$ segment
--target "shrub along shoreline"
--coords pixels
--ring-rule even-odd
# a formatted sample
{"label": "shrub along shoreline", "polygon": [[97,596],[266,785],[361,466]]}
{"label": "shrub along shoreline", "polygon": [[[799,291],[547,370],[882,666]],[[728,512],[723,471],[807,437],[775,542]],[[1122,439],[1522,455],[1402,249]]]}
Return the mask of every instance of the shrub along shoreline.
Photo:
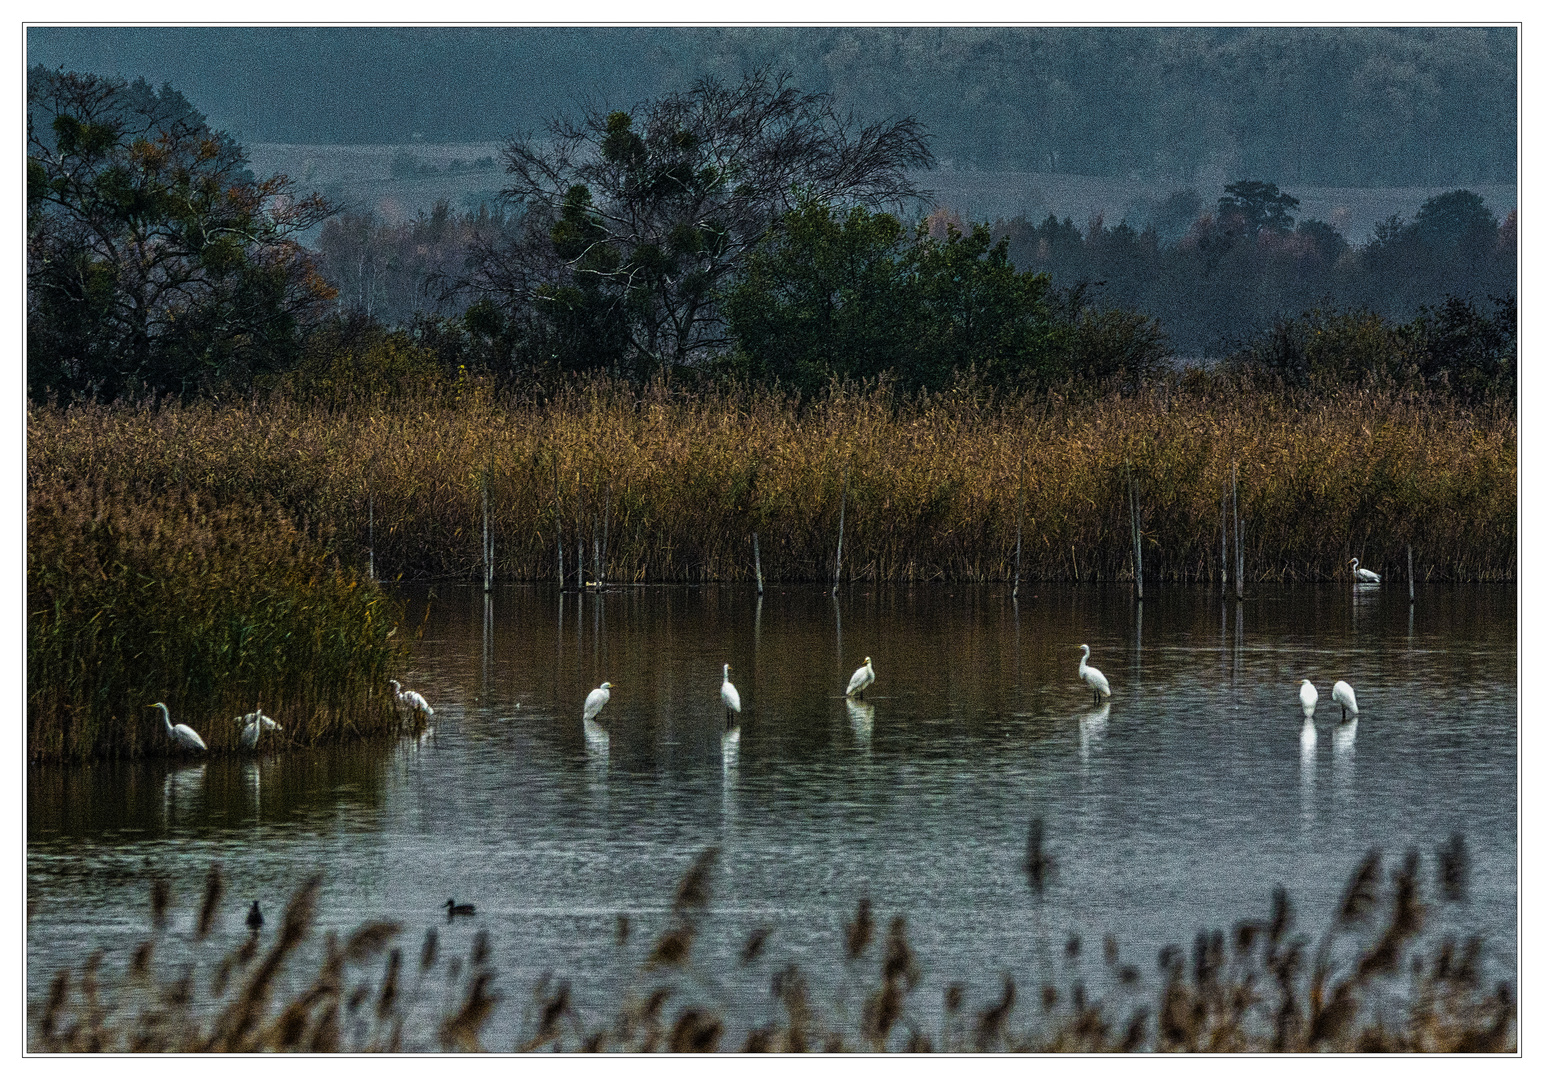
{"label": "shrub along shoreline", "polygon": [[193,726],[212,753],[235,752],[242,726],[234,719],[260,707],[284,728],[264,736],[268,745],[301,745],[394,732],[400,724],[385,681],[400,670],[405,651],[393,633],[397,608],[381,589],[338,566],[323,542],[269,501],[216,498],[188,487],[162,492],[100,480],[32,485],[28,493],[28,754],[30,761],[177,754],[154,702],[166,702],[173,722]]}

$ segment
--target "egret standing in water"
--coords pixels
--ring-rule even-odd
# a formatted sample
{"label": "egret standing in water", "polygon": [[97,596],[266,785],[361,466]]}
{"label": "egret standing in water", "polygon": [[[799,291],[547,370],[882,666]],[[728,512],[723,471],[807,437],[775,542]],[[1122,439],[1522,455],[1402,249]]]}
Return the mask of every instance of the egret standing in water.
{"label": "egret standing in water", "polygon": [[1358,714],[1357,700],[1353,688],[1346,681],[1337,681],[1334,685],[1332,691],[1332,699],[1342,706],[1342,722],[1346,721],[1348,710],[1350,717],[1355,718]]}
{"label": "egret standing in water", "polygon": [[207,746],[198,734],[188,726],[184,724],[173,725],[169,718],[169,711],[164,703],[158,702],[149,707],[161,709],[168,735],[177,746],[184,749],[206,751]]}
{"label": "egret standing in water", "polygon": [[861,700],[863,691],[875,681],[875,674],[870,657],[865,656],[864,665],[856,670],[852,675],[844,696],[851,697],[856,696]]}
{"label": "egret standing in water", "polygon": [[276,721],[262,713],[260,705],[257,711],[236,718],[236,723],[246,723],[239,737],[240,745],[246,749],[255,749],[262,732],[282,731],[282,727]]}
{"label": "egret standing in water", "polygon": [[730,665],[726,662],[723,666],[723,681],[721,687],[721,698],[726,708],[726,723],[730,724],[734,723],[734,715],[741,713],[741,701],[738,691],[729,680]]}
{"label": "egret standing in water", "polygon": [[1318,697],[1317,691],[1309,679],[1302,679],[1300,686],[1299,697],[1303,712],[1306,718],[1311,718],[1316,708]]}
{"label": "egret standing in water", "polygon": [[612,684],[608,681],[603,683],[589,693],[584,704],[583,717],[584,721],[593,721],[607,703],[611,695]]}
{"label": "egret standing in water", "polygon": [[1365,583],[1381,583],[1381,576],[1374,572],[1359,566],[1359,559],[1353,558],[1350,563],[1352,570],[1354,580]]}
{"label": "egret standing in water", "polygon": [[1080,645],[1082,653],[1077,675],[1094,691],[1096,702],[1103,698],[1111,698],[1111,691],[1109,683],[1104,674],[1098,669],[1088,665],[1087,660],[1090,654],[1090,647],[1086,644]]}
{"label": "egret standing in water", "polygon": [[388,680],[393,688],[395,700],[398,705],[413,711],[421,712],[428,716],[432,716],[434,711],[427,701],[419,692],[412,690],[404,690],[398,680]]}

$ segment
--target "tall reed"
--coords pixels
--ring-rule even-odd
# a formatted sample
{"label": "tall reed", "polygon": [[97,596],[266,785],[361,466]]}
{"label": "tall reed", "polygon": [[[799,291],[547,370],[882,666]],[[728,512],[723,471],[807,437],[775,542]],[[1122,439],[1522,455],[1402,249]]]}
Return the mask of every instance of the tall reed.
{"label": "tall reed", "polygon": [[337,551],[364,569],[373,492],[375,568],[382,577],[478,579],[481,573],[481,482],[492,461],[490,498],[498,580],[552,581],[558,548],[590,551],[605,529],[609,581],[752,580],[754,532],[768,581],[830,581],[834,565],[844,472],[849,475],[842,558],[844,581],[1009,580],[1022,512],[1021,576],[1031,580],[1129,579],[1133,570],[1125,461],[1142,494],[1144,571],[1149,581],[1207,581],[1217,573],[1218,514],[1236,460],[1250,578],[1289,581],[1344,579],[1351,556],[1402,578],[1406,542],[1421,580],[1512,581],[1516,571],[1516,417],[1508,405],[1473,407],[1386,387],[1315,394],[1191,374],[1158,380],[1135,392],[997,399],[971,387],[903,402],[885,388],[837,388],[808,402],[763,389],[687,390],[660,381],[640,389],[595,378],[537,394],[501,394],[466,376],[421,395],[399,392],[324,404],[284,396],[236,404],[33,407],[29,414],[29,483],[35,488],[103,479],[163,490],[187,486],[221,500],[269,496],[293,517],[335,529]]}
{"label": "tall reed", "polygon": [[284,727],[270,739],[311,744],[351,734],[386,732],[397,724],[386,681],[402,663],[403,645],[393,640],[394,606],[377,587],[329,558],[323,535],[292,521],[285,510],[253,492],[221,492],[222,498],[186,487],[156,489],[140,478],[79,482],[63,478],[30,487],[28,532],[28,751],[30,759],[130,756],[173,752],[160,713],[148,707],[159,700],[200,734],[212,753],[235,748],[240,731],[233,718],[260,707]]}
{"label": "tall reed", "polygon": [[[1420,860],[1413,851],[1385,876],[1379,854],[1370,852],[1348,881],[1343,899],[1316,941],[1299,931],[1288,893],[1278,886],[1268,915],[1197,935],[1189,957],[1173,945],[1162,950],[1153,973],[1126,961],[1114,936],[1103,939],[1103,971],[1080,962],[1081,939],[1067,939],[1062,973],[1042,972],[1032,994],[1022,995],[1009,972],[997,997],[970,1003],[963,985],[930,983],[899,914],[881,931],[867,896],[845,928],[842,985],[831,998],[793,962],[777,960],[777,927],[753,930],[734,961],[706,964],[694,949],[710,919],[715,850],[708,849],[686,871],[664,923],[630,985],[603,1015],[578,1007],[570,983],[545,975],[535,987],[510,1050],[740,1051],[1291,1052],[1516,1052],[1516,1001],[1510,980],[1486,981],[1481,939],[1425,941],[1431,906],[1420,885]],[[485,1050],[485,1029],[501,1002],[486,929],[474,936],[467,963],[450,958],[441,1001],[425,1000],[425,978],[440,965],[439,935],[429,927],[415,965],[398,944],[400,922],[368,922],[343,939],[329,931],[314,978],[293,970],[314,921],[318,876],[297,888],[265,950],[256,932],[224,955],[179,962],[171,980],[156,973],[154,961],[168,905],[165,886],[152,889],[153,934],[137,945],[122,983],[103,985],[104,953],[94,954],[80,971],[55,971],[46,1000],[28,1003],[28,1046],[36,1052]],[[726,979],[730,965],[766,976],[771,989],[759,1024],[732,1031]],[[1465,848],[1456,835],[1438,857],[1438,901],[1462,900]],[[222,893],[218,868],[213,868],[200,910],[198,941],[218,919]],[[631,928],[625,916],[618,919],[616,947],[625,951]],[[923,1003],[922,995],[942,997],[942,1015]]]}

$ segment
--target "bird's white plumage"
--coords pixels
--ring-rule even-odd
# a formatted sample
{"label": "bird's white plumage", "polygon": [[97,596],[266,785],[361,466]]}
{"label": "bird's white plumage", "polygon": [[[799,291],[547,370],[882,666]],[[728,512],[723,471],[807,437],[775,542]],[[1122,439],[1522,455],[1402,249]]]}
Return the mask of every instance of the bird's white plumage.
{"label": "bird's white plumage", "polygon": [[169,718],[169,710],[165,704],[158,702],[150,707],[159,708],[162,712],[168,735],[176,744],[185,749],[207,750],[206,745],[202,739],[195,731],[185,724],[172,724]]}
{"label": "bird's white plumage", "polygon": [[1351,567],[1355,580],[1366,583],[1377,583],[1381,582],[1381,576],[1374,572],[1359,566],[1359,560],[1354,557],[1351,561]]}
{"label": "bird's white plumage", "polygon": [[1308,679],[1301,680],[1299,696],[1302,709],[1306,715],[1312,716],[1317,704],[1318,698],[1317,690]]}
{"label": "bird's white plumage", "polygon": [[263,732],[282,731],[282,727],[270,717],[260,711],[246,714],[235,719],[237,723],[246,722],[239,739],[241,747],[248,749],[254,748]]}
{"label": "bird's white plumage", "polygon": [[1343,710],[1343,716],[1347,711],[1353,717],[1358,715],[1358,707],[1355,693],[1350,684],[1342,680],[1335,683],[1332,690],[1332,699],[1341,705]]}
{"label": "bird's white plumage", "polygon": [[585,700],[583,716],[584,721],[593,721],[607,703],[611,695],[611,683],[603,682],[600,686],[591,691]]}
{"label": "bird's white plumage", "polygon": [[858,695],[875,681],[875,675],[870,656],[865,658],[864,665],[857,669],[852,675],[846,690],[846,696]]}
{"label": "bird's white plumage", "polygon": [[1098,669],[1088,665],[1087,660],[1091,650],[1087,644],[1081,645],[1082,655],[1078,670],[1079,677],[1100,696],[1107,698],[1111,696],[1110,684],[1104,674]]}
{"label": "bird's white plumage", "polygon": [[721,698],[727,709],[736,713],[741,713],[741,701],[738,691],[729,680],[729,666],[726,662],[723,667],[723,682],[721,686]]}
{"label": "bird's white plumage", "polygon": [[397,704],[410,710],[423,712],[425,715],[432,716],[434,711],[427,701],[419,692],[412,690],[404,690],[398,680],[388,680],[393,688]]}

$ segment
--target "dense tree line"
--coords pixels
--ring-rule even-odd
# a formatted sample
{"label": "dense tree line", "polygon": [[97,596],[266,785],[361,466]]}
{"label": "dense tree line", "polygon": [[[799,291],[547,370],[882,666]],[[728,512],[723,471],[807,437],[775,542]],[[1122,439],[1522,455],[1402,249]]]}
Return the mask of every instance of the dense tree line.
{"label": "dense tree line", "polygon": [[[29,393],[204,392],[298,367],[318,392],[389,383],[426,366],[479,368],[507,380],[594,370],[641,381],[662,372],[769,382],[808,392],[833,380],[887,378],[905,390],[941,389],[962,377],[1003,389],[1042,388],[1075,379],[1140,379],[1174,354],[1223,354],[1301,386],[1378,376],[1474,396],[1515,389],[1515,216],[1499,223],[1476,195],[1459,189],[1426,201],[1412,221],[1384,220],[1369,243],[1354,248],[1326,223],[1296,219],[1297,200],[1271,181],[1233,181],[1208,210],[1194,191],[1171,196],[1143,229],[1066,221],[969,223],[942,209],[916,223],[917,175],[934,161],[916,117],[861,123],[822,96],[760,71],[731,84],[709,78],[626,111],[594,108],[504,147],[507,187],[498,210],[456,215],[445,204],[400,225],[335,210],[281,177],[253,178],[240,148],[171,89],[35,69],[29,75],[28,243]],[[325,220],[317,255],[298,246],[296,234]],[[389,357],[391,372],[361,371],[364,356]]]}
{"label": "dense tree line", "polygon": [[30,27],[28,48],[51,64],[84,67],[138,57],[196,95],[219,121],[252,141],[331,143],[494,140],[587,96],[627,103],[685,90],[705,72],[731,82],[743,71],[765,66],[788,71],[799,86],[832,94],[836,109],[868,115],[914,115],[935,134],[934,153],[954,165],[1138,178],[1181,185],[1258,175],[1299,186],[1462,185],[1515,179],[1518,67],[1516,27],[1294,27],[280,28]]}
{"label": "dense tree line", "polygon": [[[1194,191],[1176,193],[1140,231],[1124,222],[1112,227],[1097,219],[1081,229],[1071,219],[1050,217],[1037,224],[1021,219],[997,222],[994,234],[1007,240],[1009,257],[1018,267],[1046,272],[1060,285],[1089,284],[1102,302],[1158,318],[1179,355],[1220,357],[1266,331],[1276,319],[1314,308],[1364,309],[1387,320],[1404,321],[1451,295],[1482,305],[1516,292],[1516,214],[1499,223],[1478,195],[1460,189],[1428,199],[1409,222],[1395,215],[1379,223],[1367,244],[1353,247],[1327,222],[1294,219],[1297,200],[1270,182],[1241,181],[1228,185],[1209,211]],[[1187,213],[1195,215],[1180,231],[1172,227]],[[1157,223],[1179,235],[1167,241]]]}

